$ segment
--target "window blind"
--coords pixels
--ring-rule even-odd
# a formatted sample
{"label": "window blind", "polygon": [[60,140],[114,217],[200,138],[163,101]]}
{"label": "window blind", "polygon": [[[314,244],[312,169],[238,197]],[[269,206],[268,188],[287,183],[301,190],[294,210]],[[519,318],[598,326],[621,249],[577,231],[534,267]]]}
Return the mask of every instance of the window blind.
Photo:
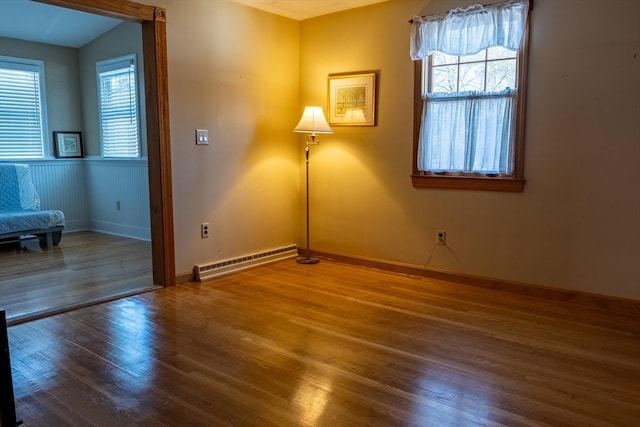
{"label": "window blind", "polygon": [[99,113],[102,148],[103,157],[139,157],[139,134],[137,96],[137,84],[135,54],[97,63],[97,68],[99,92]]}
{"label": "window blind", "polygon": [[41,158],[45,156],[44,144],[46,132],[44,92],[44,65],[42,61],[30,60],[25,60],[18,58],[0,57],[0,159],[20,159]]}

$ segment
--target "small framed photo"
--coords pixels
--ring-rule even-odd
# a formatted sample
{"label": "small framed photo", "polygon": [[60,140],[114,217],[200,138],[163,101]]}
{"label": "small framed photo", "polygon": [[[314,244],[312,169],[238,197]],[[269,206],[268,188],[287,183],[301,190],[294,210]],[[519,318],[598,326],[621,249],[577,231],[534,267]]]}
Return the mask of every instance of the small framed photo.
{"label": "small framed photo", "polygon": [[82,137],[80,132],[53,132],[54,139],[55,155],[58,158],[74,158],[83,157]]}
{"label": "small framed photo", "polygon": [[354,73],[339,73],[329,74],[328,79],[329,124],[332,126],[376,126],[376,72],[356,72]]}

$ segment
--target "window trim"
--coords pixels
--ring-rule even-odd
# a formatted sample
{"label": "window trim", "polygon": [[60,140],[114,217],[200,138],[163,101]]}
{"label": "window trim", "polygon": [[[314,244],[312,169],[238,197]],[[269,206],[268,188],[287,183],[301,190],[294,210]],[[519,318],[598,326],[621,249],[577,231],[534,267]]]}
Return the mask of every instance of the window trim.
{"label": "window trim", "polygon": [[41,141],[42,147],[42,156],[34,157],[10,157],[0,158],[0,161],[16,161],[20,160],[25,161],[40,160],[44,160],[52,158],[52,151],[51,142],[49,138],[47,105],[45,79],[45,64],[43,60],[3,55],[0,55],[0,64],[4,64],[9,69],[19,70],[38,73],[40,102]]}
{"label": "window trim", "polygon": [[[98,121],[100,140],[101,157],[107,159],[139,159],[142,155],[142,148],[140,103],[139,99],[140,91],[137,58],[135,52],[117,57],[107,59],[96,62],[96,75],[98,103]],[[137,133],[136,138],[137,152],[137,156],[105,156],[105,150],[104,137],[102,121],[102,108],[101,85],[100,74],[103,73],[123,69],[122,64],[130,61],[133,63],[133,67],[135,87],[135,92],[134,97],[136,112],[136,127]]]}
{"label": "window trim", "polygon": [[529,44],[530,12],[527,17],[523,39],[522,46],[518,55],[518,92],[516,97],[517,107],[515,122],[515,133],[513,159],[513,174],[508,176],[450,172],[438,173],[419,171],[417,167],[420,132],[423,108],[422,90],[423,86],[423,62],[429,59],[414,61],[413,152],[413,162],[411,178],[413,187],[418,188],[429,188],[510,192],[523,192],[525,183],[524,172],[525,131]]}

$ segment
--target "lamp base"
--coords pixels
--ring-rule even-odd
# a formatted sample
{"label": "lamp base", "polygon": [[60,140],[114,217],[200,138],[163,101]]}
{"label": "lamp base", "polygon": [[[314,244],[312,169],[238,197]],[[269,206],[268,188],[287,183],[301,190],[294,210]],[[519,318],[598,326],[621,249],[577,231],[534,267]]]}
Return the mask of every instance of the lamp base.
{"label": "lamp base", "polygon": [[298,257],[296,261],[300,264],[315,264],[319,263],[319,258],[315,257]]}

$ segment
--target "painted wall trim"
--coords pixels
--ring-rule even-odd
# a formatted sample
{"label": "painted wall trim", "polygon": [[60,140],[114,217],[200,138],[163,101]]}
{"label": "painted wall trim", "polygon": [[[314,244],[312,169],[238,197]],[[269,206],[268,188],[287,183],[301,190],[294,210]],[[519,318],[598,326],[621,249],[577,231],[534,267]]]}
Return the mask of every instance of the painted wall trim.
{"label": "painted wall trim", "polygon": [[176,275],[176,284],[182,284],[190,282],[195,282],[195,274],[192,270],[191,272],[184,273],[180,273]]}
{"label": "painted wall trim", "polygon": [[148,228],[117,223],[107,221],[91,220],[89,223],[89,230],[107,234],[151,242],[150,229]]}
{"label": "painted wall trim", "polygon": [[98,156],[88,156],[83,159],[88,164],[92,165],[94,164],[116,166],[130,166],[147,167],[148,161],[146,157],[120,159],[122,158],[106,158]]}

